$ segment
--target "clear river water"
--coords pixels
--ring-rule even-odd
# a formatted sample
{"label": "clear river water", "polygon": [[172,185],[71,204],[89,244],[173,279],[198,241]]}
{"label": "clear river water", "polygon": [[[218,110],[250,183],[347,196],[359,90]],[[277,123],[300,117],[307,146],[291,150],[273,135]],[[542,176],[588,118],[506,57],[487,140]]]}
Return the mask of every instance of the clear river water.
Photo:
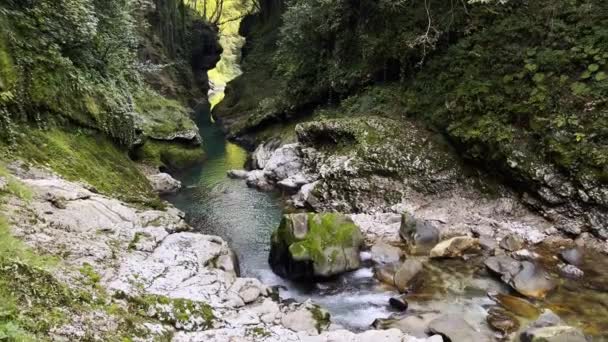
{"label": "clear river water", "polygon": [[[181,180],[184,186],[183,190],[167,199],[187,214],[187,221],[198,231],[219,236],[226,240],[240,259],[241,277],[256,277],[269,286],[279,286],[281,297],[304,301],[310,299],[330,312],[334,323],[356,330],[368,328],[376,318],[385,318],[393,313],[387,304],[390,297],[396,295],[393,289],[384,286],[374,279],[370,262],[364,260],[364,267],[331,281],[318,284],[296,284],[280,278],[271,271],[267,260],[270,246],[270,234],[279,225],[282,214],[283,204],[281,194],[262,192],[247,187],[243,181],[228,178],[226,174],[229,169],[243,169],[248,153],[240,147],[227,141],[219,128],[208,120],[199,123],[207,159],[203,164],[175,176]],[[494,278],[479,272],[480,260],[465,262],[455,260],[439,262],[431,261],[427,263],[423,288],[407,299],[410,303],[408,314],[422,317],[426,313],[452,313],[463,316],[470,322],[476,322],[479,328],[491,334],[485,319],[487,308],[496,304],[486,296],[488,292],[510,292],[509,288]],[[563,280],[558,290],[538,306],[551,308],[569,323],[578,326],[599,342],[608,337],[608,262],[604,256],[589,255],[584,271],[590,275],[586,282]],[[547,257],[549,261],[556,254],[552,252]],[[526,325],[525,319],[521,318],[522,327]]]}

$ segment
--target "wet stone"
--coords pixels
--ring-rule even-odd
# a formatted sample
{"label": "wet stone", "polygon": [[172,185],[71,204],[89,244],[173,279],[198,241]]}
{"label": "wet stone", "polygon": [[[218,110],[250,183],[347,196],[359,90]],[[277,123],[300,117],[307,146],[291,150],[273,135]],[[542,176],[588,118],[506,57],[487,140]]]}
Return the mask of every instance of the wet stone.
{"label": "wet stone", "polygon": [[406,292],[418,274],[422,271],[423,267],[422,263],[416,260],[406,260],[399,268],[395,274],[394,279],[395,285],[401,293]]}
{"label": "wet stone", "polygon": [[431,249],[430,254],[430,258],[453,258],[460,257],[467,253],[475,252],[479,250],[479,239],[473,238],[466,236],[458,236],[441,242]]}
{"label": "wet stone", "polygon": [[584,272],[580,269],[577,267],[573,265],[560,264],[558,267],[559,271],[561,275],[567,278],[574,279],[578,279],[583,277],[584,276]]}
{"label": "wet stone", "polygon": [[409,305],[405,298],[402,296],[398,297],[391,297],[389,300],[389,305],[393,308],[397,310],[402,312],[407,310]]}
{"label": "wet stone", "polygon": [[506,236],[500,241],[499,246],[504,249],[508,251],[513,252],[521,249],[523,246],[524,241],[521,237],[515,234],[511,234]]}
{"label": "wet stone", "polygon": [[518,316],[530,319],[536,319],[541,313],[539,309],[525,299],[505,294],[496,294],[494,295],[490,295],[490,298],[495,301],[499,304],[504,308]]}
{"label": "wet stone", "polygon": [[400,248],[392,246],[383,242],[380,242],[373,245],[371,249],[371,259],[375,262],[379,264],[387,264],[399,262],[403,255],[403,253]]}
{"label": "wet stone", "polygon": [[498,331],[505,335],[517,330],[519,327],[519,323],[517,319],[514,315],[502,308],[498,307],[492,307],[489,311],[486,319],[488,323],[493,329]]}
{"label": "wet stone", "polygon": [[551,326],[553,327],[534,328],[526,330],[521,334],[520,339],[523,342],[586,342],[587,340],[581,331],[573,327],[567,326]]}
{"label": "wet stone", "polygon": [[438,334],[447,337],[451,341],[455,342],[464,341],[475,341],[480,342],[491,341],[491,338],[478,332],[465,321],[460,315],[448,314],[435,319],[430,322],[428,328],[429,333]]}
{"label": "wet stone", "polygon": [[578,266],[580,266],[583,262],[583,253],[581,249],[577,248],[571,248],[561,251],[559,254],[560,258],[565,262],[571,265]]}

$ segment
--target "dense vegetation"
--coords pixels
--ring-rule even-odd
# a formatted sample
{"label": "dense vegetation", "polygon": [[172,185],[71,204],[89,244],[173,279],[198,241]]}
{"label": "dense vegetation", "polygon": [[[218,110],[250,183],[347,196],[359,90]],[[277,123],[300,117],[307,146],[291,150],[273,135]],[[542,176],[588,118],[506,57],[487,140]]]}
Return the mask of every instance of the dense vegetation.
{"label": "dense vegetation", "polygon": [[[129,167],[126,151],[133,150],[132,156],[140,156],[141,146],[185,129],[196,130],[186,106],[205,99],[208,87],[206,73],[219,59],[220,48],[217,43],[215,30],[183,1],[109,1],[105,0],[11,1],[0,4],[0,149],[5,160],[16,156],[37,163],[45,163],[69,178],[82,179],[103,191],[132,197],[139,194],[149,198],[145,179],[133,178],[137,171],[118,171]],[[170,142],[156,145],[163,148],[147,149],[157,154],[146,159],[154,166],[175,166],[201,159],[201,148]],[[85,170],[92,161],[87,155],[106,161],[119,160],[103,178]],[[82,166],[71,168],[56,153],[74,158],[67,163]],[[188,157],[190,161],[175,161],[160,155]],[[50,147],[39,151],[30,147],[40,144]],[[180,153],[166,152],[169,148]]]}
{"label": "dense vegetation", "polygon": [[[275,122],[309,113],[310,109],[340,104],[339,113],[351,115],[382,115],[401,120],[419,121],[447,136],[459,149],[462,155],[480,163],[524,191],[533,190],[546,202],[556,205],[561,203],[561,197],[576,197],[586,205],[606,207],[608,198],[592,190],[608,183],[608,3],[596,0],[548,1],[479,1],[457,2],[403,1],[341,1],[295,0],[287,2],[274,40],[269,40],[260,19],[250,35],[252,43],[244,63],[246,74],[229,88],[227,99],[215,113],[231,133],[237,136],[254,132]],[[274,90],[261,93],[262,99],[245,90],[252,84],[257,84],[265,77]],[[586,193],[577,192],[565,184],[566,180]]]}

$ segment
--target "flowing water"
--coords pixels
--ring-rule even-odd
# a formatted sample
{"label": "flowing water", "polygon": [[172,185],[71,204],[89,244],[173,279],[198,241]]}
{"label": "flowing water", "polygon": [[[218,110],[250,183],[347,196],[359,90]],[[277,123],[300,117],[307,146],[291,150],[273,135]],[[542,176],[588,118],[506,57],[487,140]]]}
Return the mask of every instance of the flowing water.
{"label": "flowing water", "polygon": [[[203,165],[176,176],[184,183],[184,190],[167,199],[186,213],[188,222],[200,232],[220,236],[227,241],[239,257],[242,276],[258,278],[267,285],[279,285],[281,297],[304,301],[309,299],[325,308],[331,313],[333,322],[355,330],[368,328],[376,318],[385,318],[394,313],[387,305],[388,299],[396,294],[393,289],[385,287],[373,278],[370,260],[365,260],[362,268],[331,281],[317,284],[297,284],[281,279],[272,272],[268,264],[268,257],[271,233],[280,223],[283,205],[280,194],[261,192],[247,187],[243,181],[231,179],[226,176],[227,170],[243,168],[247,157],[247,152],[240,147],[227,141],[219,128],[208,121],[199,123],[207,157]],[[480,257],[478,262],[455,260],[425,262],[425,277],[423,286],[409,297],[410,307],[407,314],[422,317],[427,314],[452,313],[465,317],[467,321],[490,334],[485,318],[488,307],[496,304],[487,297],[488,292],[510,292],[509,288],[483,271],[482,261]],[[543,302],[536,302],[537,307],[550,307],[570,324],[578,326],[601,342],[608,333],[608,261],[604,262],[605,256],[590,256],[585,269],[587,282],[561,280],[563,285]],[[547,255],[547,260],[554,263],[554,251]],[[521,320],[522,328],[527,321]]]}
{"label": "flowing water", "polygon": [[334,322],[356,329],[368,327],[377,317],[386,317],[390,314],[386,305],[391,292],[385,289],[378,289],[370,268],[364,268],[328,283],[303,285],[294,283],[281,279],[272,272],[268,263],[271,233],[279,225],[282,213],[283,204],[279,194],[261,192],[247,187],[243,181],[228,178],[226,174],[229,169],[242,169],[246,161],[247,153],[241,147],[227,141],[219,128],[208,121],[199,123],[207,159],[202,165],[177,175],[184,185],[184,189],[177,194],[168,198],[174,205],[186,213],[188,222],[197,230],[203,233],[217,235],[226,240],[239,257],[241,272],[243,277],[256,277],[268,286],[279,285],[282,298],[291,298],[301,301],[310,299],[329,310]]}

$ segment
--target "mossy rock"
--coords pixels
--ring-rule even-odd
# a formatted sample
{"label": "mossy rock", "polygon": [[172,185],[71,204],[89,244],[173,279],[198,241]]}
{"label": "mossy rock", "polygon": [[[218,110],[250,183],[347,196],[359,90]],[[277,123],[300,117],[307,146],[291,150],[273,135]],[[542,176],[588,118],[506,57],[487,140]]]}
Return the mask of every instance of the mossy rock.
{"label": "mossy rock", "polygon": [[327,278],[347,271],[356,269],[360,266],[359,249],[363,241],[363,235],[351,219],[341,214],[333,213],[301,213],[285,215],[278,229],[273,233],[269,261],[275,273],[283,277],[291,279],[311,280],[318,278]]}
{"label": "mossy rock", "polygon": [[200,138],[198,128],[190,116],[188,111],[183,105],[176,101],[161,96],[150,90],[142,90],[135,95],[135,109],[138,114],[136,118],[140,127],[146,136],[158,140],[178,140],[186,142],[191,142],[196,145],[200,144]]}
{"label": "mossy rock", "polygon": [[137,148],[134,152],[134,158],[160,169],[179,170],[193,166],[205,159],[204,150],[199,146],[194,146],[177,142],[160,141],[150,139],[145,141],[144,145]]}

